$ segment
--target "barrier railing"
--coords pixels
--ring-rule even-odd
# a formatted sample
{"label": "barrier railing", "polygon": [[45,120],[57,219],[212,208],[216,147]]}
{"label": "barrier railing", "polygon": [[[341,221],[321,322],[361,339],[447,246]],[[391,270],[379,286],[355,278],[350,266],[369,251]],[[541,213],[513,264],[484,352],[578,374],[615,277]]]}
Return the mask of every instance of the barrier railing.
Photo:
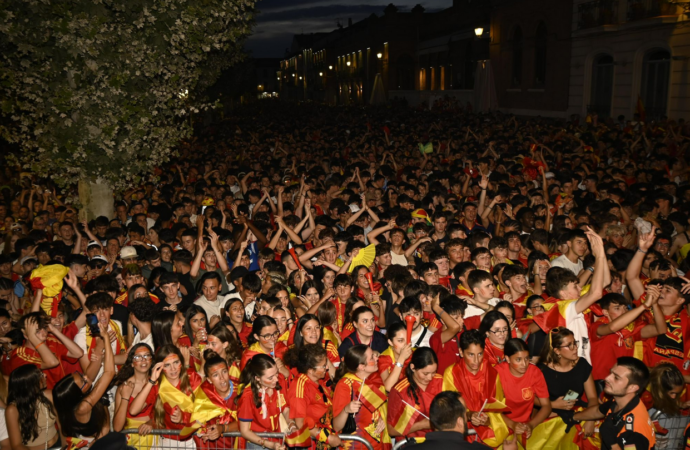
{"label": "barrier railing", "polygon": [[[128,444],[137,450],[178,450],[195,448],[188,444],[189,440],[185,441],[177,441],[173,439],[164,439],[151,439],[146,436],[178,436],[181,430],[155,429],[145,436],[140,436],[136,428],[122,430],[121,433],[138,437],[136,442]],[[343,434],[339,436],[340,440],[357,442],[365,446],[367,450],[373,450],[372,446],[367,440],[359,436]],[[207,441],[202,448],[210,450],[222,449],[226,448],[217,441]],[[255,433],[262,438],[283,439],[285,434],[275,432],[273,433]],[[241,437],[240,432],[223,433],[223,437],[230,438],[237,438]]]}

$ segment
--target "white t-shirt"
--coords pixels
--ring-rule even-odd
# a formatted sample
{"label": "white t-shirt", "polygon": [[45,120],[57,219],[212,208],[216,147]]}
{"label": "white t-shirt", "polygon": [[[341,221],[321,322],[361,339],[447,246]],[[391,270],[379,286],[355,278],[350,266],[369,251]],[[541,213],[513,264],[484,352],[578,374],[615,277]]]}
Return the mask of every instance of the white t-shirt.
{"label": "white t-shirt", "polygon": [[566,255],[561,255],[553,260],[550,265],[553,267],[559,267],[567,269],[574,273],[576,276],[580,273],[583,268],[583,262],[578,259],[577,264],[572,263],[567,257]]}
{"label": "white t-shirt", "polygon": [[[429,347],[429,342],[430,338],[434,333],[430,331],[424,326],[420,326],[416,332],[411,335],[411,342],[413,346],[420,347]],[[420,338],[425,329],[426,333],[420,342]]]}
{"label": "white t-shirt", "polygon": [[[466,318],[480,316],[486,312],[480,308],[473,305],[468,304],[463,317]],[[498,298],[493,298],[488,301],[489,305],[494,306],[501,300]]]}
{"label": "white t-shirt", "polygon": [[579,356],[585,358],[591,365],[590,349],[591,345],[589,341],[587,323],[583,313],[577,313],[576,306],[577,301],[572,301],[567,307],[565,313],[565,327],[574,333],[574,339],[579,342],[578,353]]}
{"label": "white t-shirt", "polygon": [[223,317],[222,310],[225,304],[226,300],[226,296],[218,295],[215,302],[211,302],[203,295],[197,299],[194,304],[203,308],[207,315],[209,321],[214,316]]}
{"label": "white t-shirt", "polygon": [[[84,351],[84,355],[88,355],[88,350],[86,342],[86,332],[87,326],[82,327],[74,338],[74,342]],[[114,355],[117,350],[117,338],[111,342],[111,345]],[[103,366],[102,363],[95,380],[93,380],[94,383],[102,376],[103,372]],[[116,325],[121,335],[122,326],[120,322],[116,320],[111,319]]]}
{"label": "white t-shirt", "polygon": [[7,429],[5,415],[5,410],[4,408],[0,408],[0,441],[3,441],[9,439],[8,431]]}
{"label": "white t-shirt", "polygon": [[146,337],[147,338],[141,339],[141,332],[137,332],[135,336],[132,343],[132,347],[140,343],[143,343],[148,344],[151,349],[155,352],[155,348],[153,342],[153,338],[152,333],[148,333],[150,334]]}

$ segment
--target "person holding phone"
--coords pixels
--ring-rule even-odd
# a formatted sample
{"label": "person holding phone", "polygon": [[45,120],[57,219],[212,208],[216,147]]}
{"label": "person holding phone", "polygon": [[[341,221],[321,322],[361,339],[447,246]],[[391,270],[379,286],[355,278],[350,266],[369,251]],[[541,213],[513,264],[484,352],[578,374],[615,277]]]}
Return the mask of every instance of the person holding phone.
{"label": "person holding phone", "polygon": [[[565,431],[565,425],[572,416],[574,412],[587,407],[592,407],[599,404],[596,389],[592,375],[592,366],[583,358],[579,357],[578,352],[579,342],[575,340],[573,332],[565,327],[557,327],[551,330],[546,340],[538,366],[544,376],[548,388],[550,401],[553,408],[548,420],[562,421],[562,424],[551,426],[560,426]],[[564,446],[576,439],[588,440],[594,433],[595,422],[589,421],[582,425],[578,424],[566,432],[549,433],[552,439],[556,439],[560,444],[555,447]]]}

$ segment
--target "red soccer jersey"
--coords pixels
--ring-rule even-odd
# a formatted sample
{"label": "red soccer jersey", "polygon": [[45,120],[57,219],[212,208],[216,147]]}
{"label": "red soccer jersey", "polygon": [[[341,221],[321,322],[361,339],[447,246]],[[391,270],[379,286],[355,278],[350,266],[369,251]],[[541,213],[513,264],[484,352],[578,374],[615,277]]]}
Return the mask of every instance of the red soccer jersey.
{"label": "red soccer jersey", "polygon": [[443,373],[447,367],[461,360],[459,353],[458,342],[457,343],[458,335],[454,336],[452,339],[445,343],[442,342],[441,336],[442,332],[440,331],[432,335],[429,341],[429,346],[433,349],[437,356],[438,360],[438,366],[437,373]]}
{"label": "red soccer jersey", "polygon": [[[286,405],[285,399],[283,395],[279,390],[273,389],[272,395],[266,394],[263,400],[262,406],[257,407],[255,406],[253,393],[251,388],[248,385],[242,392],[238,401],[238,420],[241,422],[251,422],[251,430],[256,433],[261,432],[280,432],[279,415]],[[265,405],[265,412],[263,407]]]}
{"label": "red soccer jersey", "polygon": [[[398,382],[390,392],[388,400],[388,423],[393,427],[404,427],[407,431],[415,423],[410,421],[405,422],[404,416],[406,407],[410,410],[409,405],[414,408],[422,414],[428,417],[431,403],[436,395],[442,391],[443,379],[442,375],[436,374],[425,390],[418,387],[416,394],[418,396],[416,401],[409,391],[410,384],[407,378],[404,378]],[[411,433],[407,432],[406,437],[422,437],[432,430],[421,430]],[[418,415],[415,422],[423,420],[424,416]]]}
{"label": "red soccer jersey", "polygon": [[591,345],[592,345],[591,354],[597,357],[592,359],[592,376],[594,380],[602,380],[610,373],[610,369],[616,364],[617,358],[624,356],[633,356],[634,350],[635,342],[642,340],[641,331],[645,324],[639,321],[635,321],[629,328],[625,328],[617,332],[601,337],[597,335],[598,328],[605,324],[609,323],[608,319],[603,318],[591,324],[588,328],[588,333]]}
{"label": "red soccer jersey", "polygon": [[521,377],[514,376],[510,371],[508,363],[501,363],[495,367],[500,377],[506,401],[506,405],[510,411],[506,416],[514,421],[518,423],[525,423],[529,421],[534,405],[534,398],[548,398],[549,394],[546,382],[542,373],[537,367],[531,364],[529,365],[526,373]]}
{"label": "red soccer jersey", "polygon": [[320,383],[313,382],[306,374],[301,374],[291,385],[288,391],[288,403],[290,407],[290,419],[311,417],[318,428],[331,428],[331,417],[328,413],[331,408],[332,402],[331,400],[332,394],[329,388],[325,386],[322,379]]}

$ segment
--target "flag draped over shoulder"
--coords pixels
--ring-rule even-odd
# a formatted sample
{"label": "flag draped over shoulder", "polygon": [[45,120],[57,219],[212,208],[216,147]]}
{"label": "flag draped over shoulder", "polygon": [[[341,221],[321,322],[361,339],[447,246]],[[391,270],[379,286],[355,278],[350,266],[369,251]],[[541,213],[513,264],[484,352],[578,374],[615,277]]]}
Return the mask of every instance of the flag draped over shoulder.
{"label": "flag draped over shoulder", "polygon": [[[501,413],[507,411],[504,394],[498,373],[487,361],[483,361],[477,374],[472,374],[467,368],[465,363],[461,361],[447,368],[443,377],[443,391],[448,390],[461,392],[468,410],[478,412],[484,407],[483,412],[487,414],[489,421],[489,425],[485,426],[474,427],[478,436],[484,444],[493,447],[498,447],[509,436],[510,432],[504,421]],[[483,404],[486,399],[486,405]]]}
{"label": "flag draped over shoulder", "polygon": [[[162,402],[168,405],[170,409],[175,407],[179,407],[183,415],[183,422],[190,423],[189,417],[194,410],[194,403],[190,397],[182,392],[171,384],[164,375],[161,375],[162,379],[159,388],[159,396]],[[182,439],[191,435],[198,427],[186,427],[179,433]]]}
{"label": "flag draped over shoulder", "polygon": [[387,394],[383,385],[367,385],[365,381],[359,379],[355,374],[347,373],[343,377],[351,387],[355,397],[361,401],[362,405],[372,413],[372,423],[364,429],[371,437],[383,444],[384,450],[392,448],[392,442],[385,426],[380,436],[376,431],[377,423],[379,419],[386,423],[387,421]]}

